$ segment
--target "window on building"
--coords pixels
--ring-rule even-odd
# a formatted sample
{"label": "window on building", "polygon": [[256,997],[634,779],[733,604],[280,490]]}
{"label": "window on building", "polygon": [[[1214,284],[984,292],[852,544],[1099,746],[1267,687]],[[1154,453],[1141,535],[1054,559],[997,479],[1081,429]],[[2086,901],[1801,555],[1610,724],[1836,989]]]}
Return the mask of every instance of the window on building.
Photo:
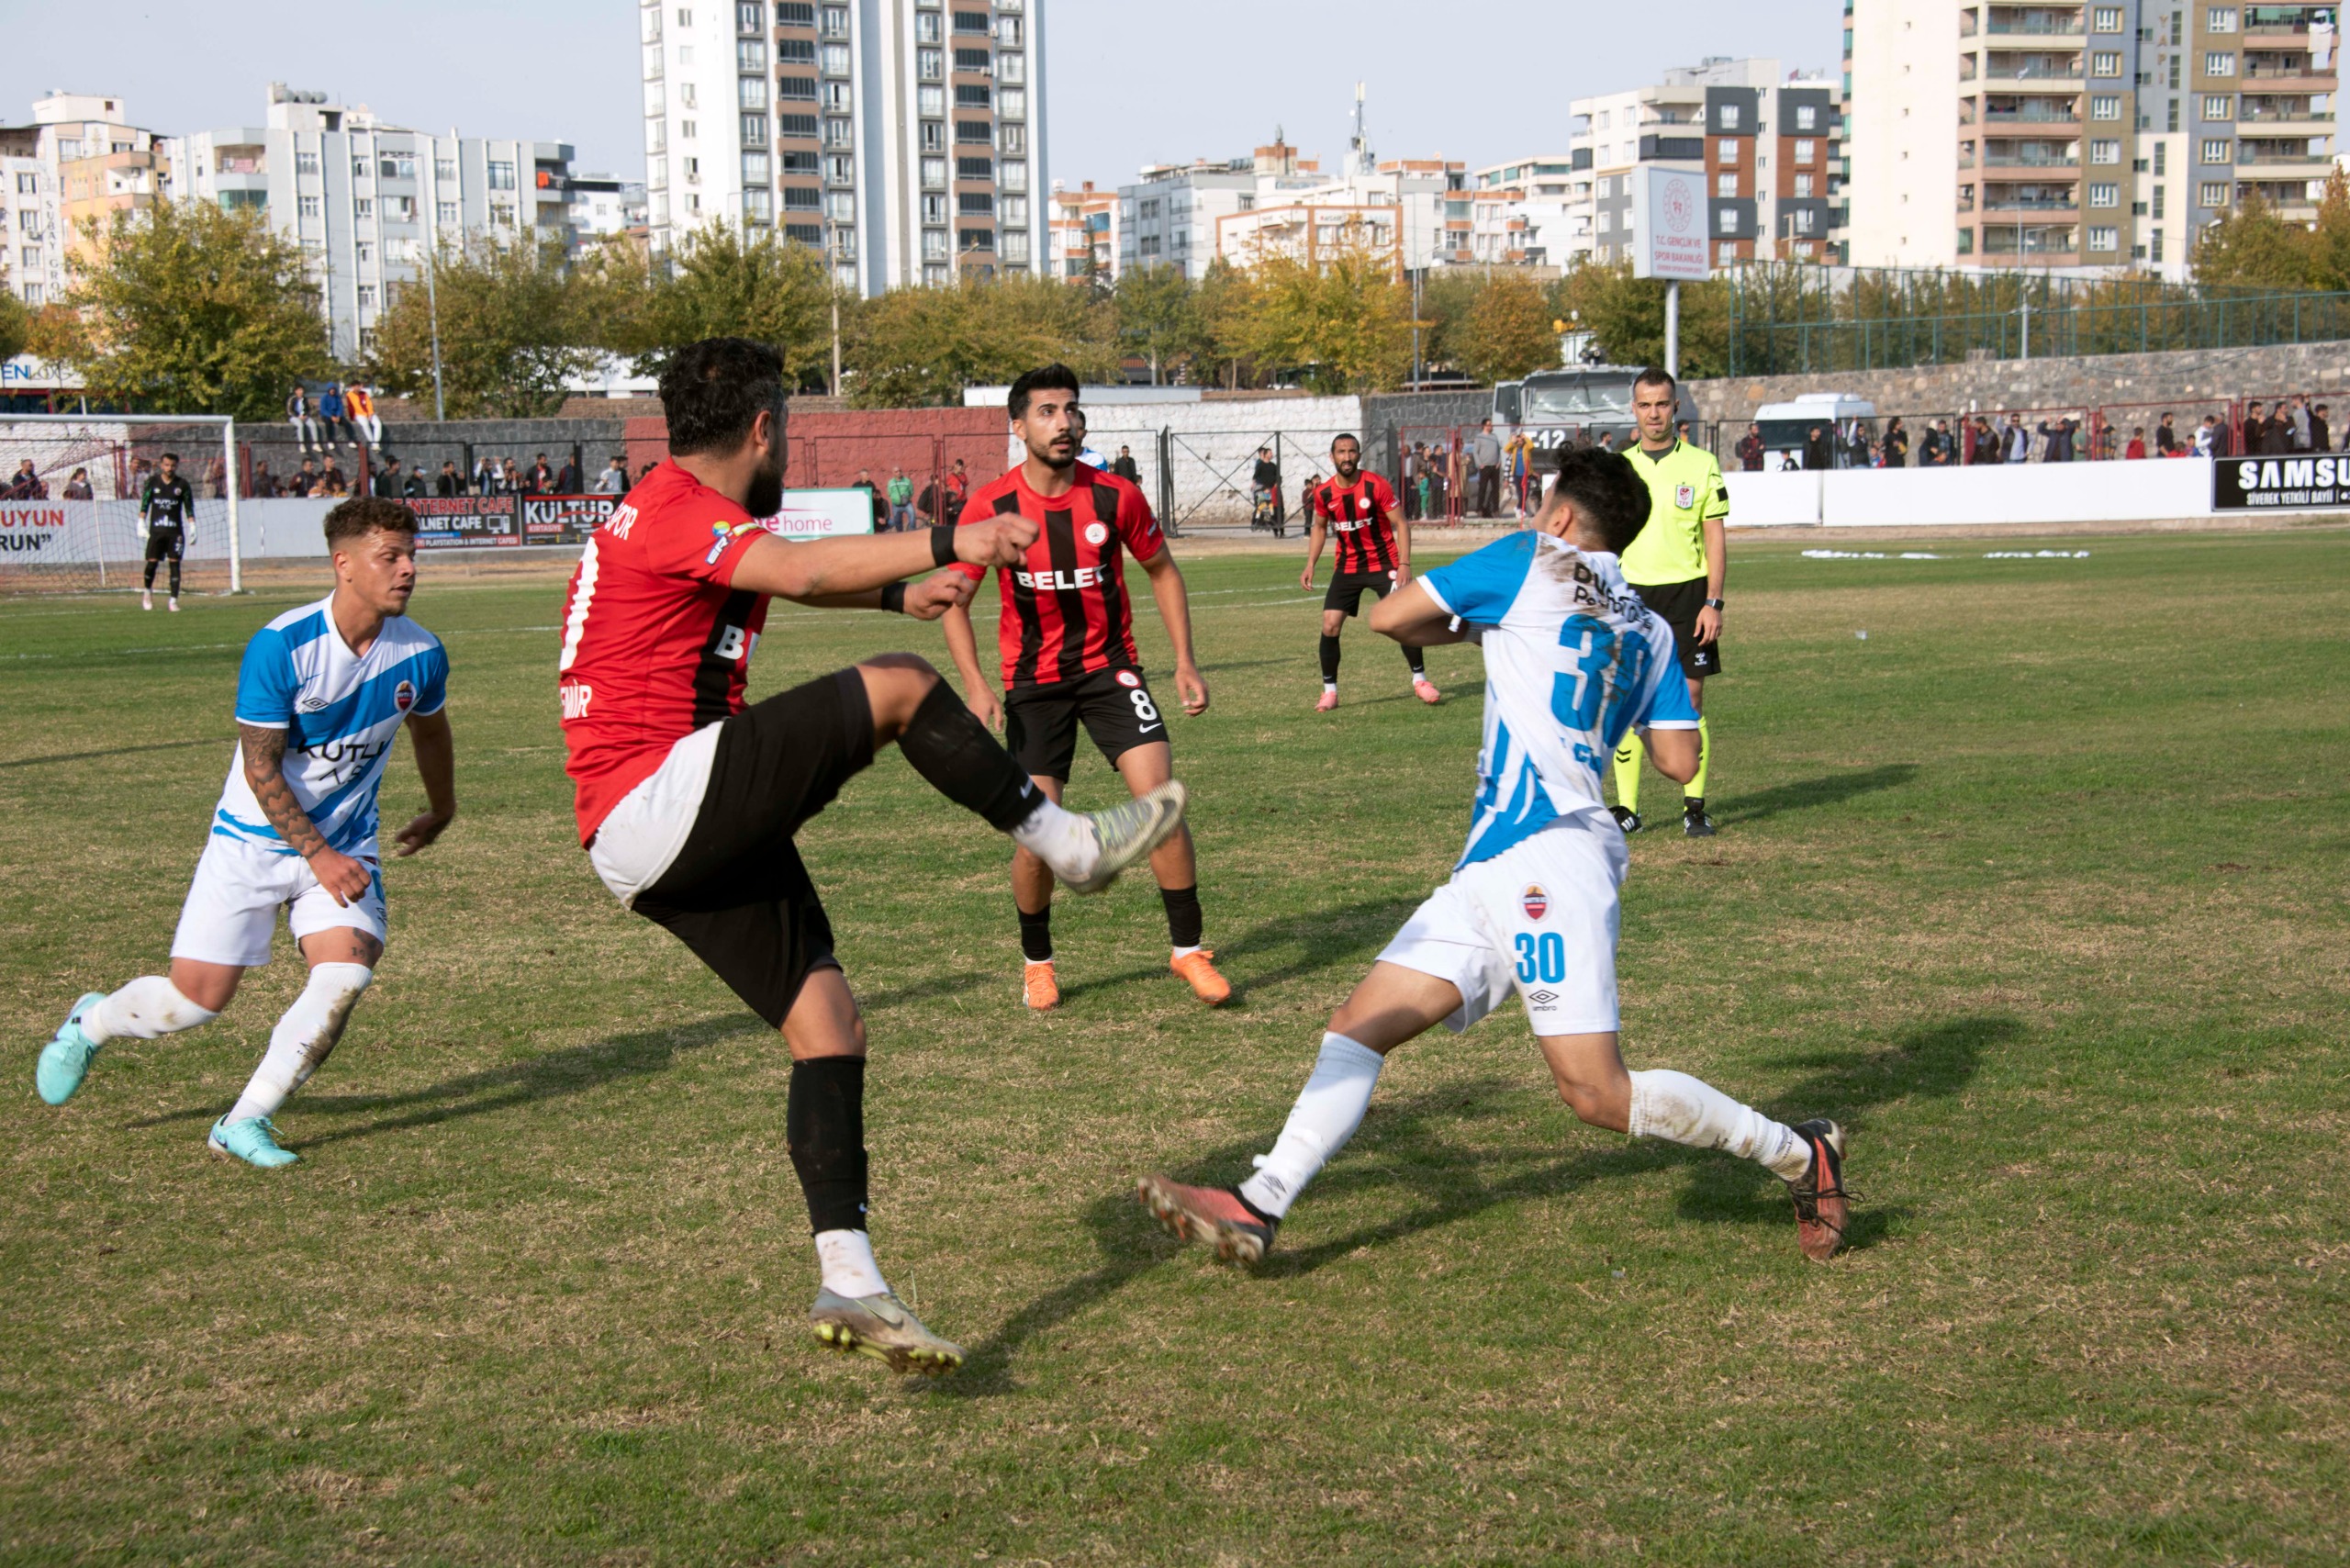
{"label": "window on building", "polygon": [[487,165],[488,188],[492,190],[513,190],[517,188],[516,173],[516,164],[510,161],[490,160]]}
{"label": "window on building", "polygon": [[768,120],[765,115],[746,114],[740,118],[739,139],[743,146],[749,148],[765,148],[768,143]]}
{"label": "window on building", "polygon": [[679,65],[683,67],[692,67],[696,62],[696,51],[694,46],[688,44],[679,46],[677,52]]}
{"label": "window on building", "polygon": [[2152,189],[2151,216],[2158,220],[2165,216],[2165,202],[2166,187],[2157,185]]}
{"label": "window on building", "polygon": [[1018,119],[1025,117],[1025,88],[1004,87],[999,91],[997,106],[999,114],[1007,118]]}
{"label": "window on building", "polygon": [[2094,165],[2117,165],[2121,162],[2121,144],[2118,140],[2098,139],[2091,141],[2089,147],[2089,162]]}
{"label": "window on building", "polygon": [[1717,196],[1734,199],[1738,195],[1738,176],[1735,171],[1722,171],[1718,174],[1717,182]]}
{"label": "window on building", "polygon": [[681,107],[689,108],[698,108],[698,92],[696,84],[689,82],[679,84],[679,100]]}
{"label": "window on building", "polygon": [[2119,185],[2111,182],[2095,182],[2087,186],[2087,205],[2092,207],[2110,207],[2119,206]]}
{"label": "window on building", "polygon": [[2116,33],[2123,30],[2123,8],[2120,6],[2098,6],[2094,9],[2092,23],[2094,31],[2100,33]]}
{"label": "window on building", "polygon": [[813,39],[778,39],[776,43],[776,58],[778,65],[795,65],[813,67],[817,61],[817,46]]}
{"label": "window on building", "polygon": [[2238,29],[2238,8],[2234,6],[2213,6],[2207,8],[2206,32],[2217,34],[2232,33]]}
{"label": "window on building", "polygon": [[[819,173],[819,155],[813,151],[787,151],[778,155],[778,168],[781,174],[814,176]],[[845,170],[853,167],[853,160],[845,155],[838,155],[834,161]]]}
{"label": "window on building", "polygon": [[991,89],[986,84],[957,84],[955,88],[955,101],[957,107],[985,110],[992,106]]}
{"label": "window on building", "polygon": [[2225,182],[2207,181],[2199,185],[2198,205],[2203,207],[2210,208],[2224,207],[2228,205],[2230,193],[2229,186]]}
{"label": "window on building", "polygon": [[1017,50],[1023,45],[1024,25],[1022,19],[1016,17],[999,17],[997,22],[997,35],[1000,45],[1008,50]]}
{"label": "window on building", "polygon": [[991,158],[984,156],[961,156],[957,159],[957,177],[963,180],[979,181],[991,181],[994,175],[994,163]]}
{"label": "window on building", "polygon": [[922,198],[922,218],[925,224],[945,224],[948,217],[946,197],[943,195],[924,195]]}
{"label": "window on building", "polygon": [[1001,200],[1000,218],[1007,228],[1026,226],[1029,220],[1027,198],[1024,196],[1006,195]]}
{"label": "window on building", "polygon": [[917,52],[917,77],[924,82],[944,80],[944,52],[936,49],[919,49]]}
{"label": "window on building", "polygon": [[2166,161],[2167,144],[2159,142],[2154,145],[2152,164],[2152,172],[2158,176],[2166,174]]}
{"label": "window on building", "polygon": [[1817,144],[1813,140],[1800,139],[1795,141],[1793,151],[1794,162],[1798,164],[1808,164],[1815,160]]}
{"label": "window on building", "polygon": [[1741,127],[1742,116],[1742,106],[1734,103],[1725,103],[1718,106],[1718,129],[1728,131],[1739,130]]}
{"label": "window on building", "polygon": [[746,151],[741,154],[742,183],[747,185],[765,185],[770,184],[770,168],[768,153]]}
{"label": "window on building", "polygon": [[824,73],[830,75],[845,76],[850,73],[850,50],[848,45],[842,43],[827,43],[822,50],[822,67]]}
{"label": "window on building", "polygon": [[765,187],[745,189],[742,194],[742,215],[744,222],[748,226],[764,227],[770,225],[773,220],[772,193]]}
{"label": "window on building", "polygon": [[354,179],[367,179],[371,172],[368,158],[364,154],[354,154],[351,159],[351,167],[352,174]]}
{"label": "window on building", "polygon": [[2232,143],[2223,139],[2205,139],[2200,142],[2199,162],[2207,165],[2225,164],[2232,162]]}
{"label": "window on building", "polygon": [[[764,40],[757,39],[740,39],[736,46],[736,67],[738,72],[762,73],[767,69],[767,47]],[[783,46],[779,44],[778,52],[780,59]]]}
{"label": "window on building", "polygon": [[1025,126],[1019,124],[1007,124],[999,128],[998,148],[1002,152],[1011,155],[1023,155],[1025,151]]}
{"label": "window on building", "polygon": [[946,103],[943,86],[925,85],[918,88],[917,105],[919,114],[927,118],[941,118],[946,112]]}
{"label": "window on building", "polygon": [[919,12],[915,17],[915,37],[919,43],[935,44],[943,41],[941,18],[934,13],[923,14]]}
{"label": "window on building", "polygon": [[[319,152],[311,151],[302,151],[296,153],[296,171],[297,174],[318,175],[320,172],[320,161]],[[32,176],[20,176],[20,190],[24,180]]]}
{"label": "window on building", "polygon": [[824,210],[828,219],[835,223],[853,224],[856,218],[855,195],[845,192],[832,192],[824,196]]}
{"label": "window on building", "polygon": [[776,117],[776,133],[778,137],[813,140],[817,138],[819,129],[817,116],[804,114],[780,114]]}
{"label": "window on building", "polygon": [[2210,77],[2232,77],[2236,74],[2236,55],[2232,51],[2206,51],[2203,60],[2203,74]]}
{"label": "window on building", "polygon": [[949,254],[947,232],[942,229],[927,229],[923,231],[922,243],[922,252],[924,260],[937,260],[946,258]]}
{"label": "window on building", "polygon": [[454,202],[441,202],[436,205],[436,221],[440,226],[455,227],[461,222],[459,205]]}
{"label": "window on building", "polygon": [[826,146],[836,147],[846,147],[853,144],[853,121],[842,118],[833,118],[824,121],[824,139]]}
{"label": "window on building", "polygon": [[680,125],[681,140],[693,140],[698,139],[698,121],[689,118],[681,120]]}
{"label": "window on building", "polygon": [[2113,78],[2121,75],[2122,54],[2119,51],[2099,50],[2091,53],[2091,75],[2101,78]]}
{"label": "window on building", "polygon": [[454,158],[436,158],[434,163],[434,176],[437,182],[454,183],[458,180],[457,162]]}
{"label": "window on building", "polygon": [[994,248],[994,230],[990,228],[962,228],[957,230],[959,248],[965,252],[992,252]]}
{"label": "window on building", "polygon": [[1024,191],[1027,188],[1027,166],[1025,161],[1006,161],[1000,165],[999,185],[1002,189],[1013,192]]}
{"label": "window on building", "polygon": [[922,121],[919,129],[919,149],[924,152],[941,152],[946,146],[944,122],[934,121]]}
{"label": "window on building", "polygon": [[1809,131],[1818,129],[1818,106],[1808,104],[1796,105],[1795,109],[1796,129],[1799,131]]}
{"label": "window on building", "polygon": [[2119,231],[2117,228],[2109,226],[2092,226],[2087,230],[2087,250],[2094,252],[2100,251],[2114,251],[2119,249]]}
{"label": "window on building", "polygon": [[[849,19],[846,7],[839,6],[829,6],[823,8],[822,18],[822,29],[827,36],[847,37],[849,29]],[[812,6],[801,5],[793,6],[793,10],[805,14],[806,19],[796,25],[813,27],[818,24]]]}
{"label": "window on building", "polygon": [[1734,163],[1740,159],[1740,142],[1734,138],[1722,138],[1718,140],[1718,160],[1722,162]]}
{"label": "window on building", "polygon": [[2092,95],[2090,99],[2090,119],[2097,121],[2116,121],[2121,118],[2121,98],[2114,95]]}
{"label": "window on building", "polygon": [[362,283],[355,286],[356,302],[361,308],[373,308],[378,304],[378,289],[376,284]]}
{"label": "window on building", "polygon": [[1797,198],[1809,199],[1814,196],[1814,175],[1807,174],[1796,174],[1793,178],[1792,196]]}
{"label": "window on building", "polygon": [[[765,6],[758,0],[739,0],[736,9],[738,33],[746,36],[758,36],[765,31]],[[783,19],[780,14],[783,7],[779,7],[778,22]]]}
{"label": "window on building", "polygon": [[822,211],[822,195],[815,187],[789,185],[782,189],[782,205],[786,211]]}
{"label": "window on building", "polygon": [[355,262],[362,264],[372,263],[375,260],[375,247],[373,241],[362,240],[354,242],[353,251]]}
{"label": "window on building", "polygon": [[1718,232],[1728,234],[1735,234],[1738,227],[1738,215],[1734,208],[1725,207],[1715,209]]}
{"label": "window on building", "polygon": [[920,176],[922,186],[931,189],[943,189],[946,184],[946,163],[944,158],[925,157],[920,162]]}
{"label": "window on building", "polygon": [[975,12],[957,10],[953,13],[953,30],[958,34],[968,36],[973,35],[986,35],[990,30],[990,18],[986,11]]}
{"label": "window on building", "polygon": [[956,124],[956,141],[961,145],[992,145],[992,131],[989,121],[957,120]]}
{"label": "window on building", "polygon": [[839,113],[848,113],[851,107],[850,84],[842,81],[829,81],[824,84],[822,98],[823,106],[828,110]]}
{"label": "window on building", "polygon": [[1024,230],[1008,229],[1002,235],[1001,254],[1008,263],[1025,263],[1030,258],[1030,235]]}
{"label": "window on building", "polygon": [[359,220],[372,220],[375,216],[375,204],[373,198],[360,197],[353,200],[353,215]]}
{"label": "window on building", "polygon": [[954,51],[956,70],[963,73],[987,74],[990,68],[990,56],[986,49],[957,48]]}
{"label": "window on building", "polygon": [[2221,122],[2234,119],[2234,96],[2226,93],[2203,95],[2200,118],[2206,121]]}
{"label": "window on building", "polygon": [[957,208],[958,214],[966,216],[991,216],[994,211],[994,199],[990,193],[963,192],[957,195]]}

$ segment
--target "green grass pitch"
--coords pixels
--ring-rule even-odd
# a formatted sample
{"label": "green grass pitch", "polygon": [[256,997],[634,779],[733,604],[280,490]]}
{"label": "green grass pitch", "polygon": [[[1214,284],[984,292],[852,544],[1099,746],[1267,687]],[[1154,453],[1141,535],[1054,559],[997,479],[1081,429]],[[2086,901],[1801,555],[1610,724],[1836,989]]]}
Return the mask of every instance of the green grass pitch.
{"label": "green grass pitch", "polygon": [[[1059,910],[1062,1010],[1024,1015],[1003,843],[930,794],[891,752],[802,835],[870,1022],[874,1235],[892,1282],[973,1357],[959,1378],[916,1387],[820,1351],[803,1325],[815,1272],[782,1133],[787,1054],[678,945],[605,895],[575,844],[553,680],[560,579],[474,581],[431,559],[414,611],[450,643],[463,815],[433,851],[388,867],[392,945],[338,1055],[280,1120],[301,1165],[270,1175],[207,1158],[202,1137],[248,1073],[297,977],[290,946],[204,1032],[108,1051],[67,1108],[36,1101],[32,1058],[75,993],[159,969],[229,756],[239,648],[264,618],[320,590],[286,587],[142,616],[124,597],[0,602],[0,1563],[2322,1562],[2350,1552],[2350,536],[2327,532],[2060,540],[2089,559],[1983,559],[1986,543],[1937,542],[1942,561],[1804,560],[1789,541],[1736,541],[1726,676],[1713,685],[1715,840],[1637,839],[1621,953],[1628,1059],[1689,1070],[1783,1117],[1831,1114],[1852,1129],[1856,1247],[1828,1268],[1801,1260],[1781,1188],[1743,1163],[1584,1129],[1555,1099],[1517,1010],[1397,1053],[1361,1134],[1300,1204],[1261,1272],[1233,1274],[1153,1229],[1128,1193],[1145,1170],[1232,1181],[1277,1130],[1331,1009],[1459,849],[1479,726],[1475,651],[1434,650],[1442,708],[1411,701],[1393,647],[1350,628],[1345,707],[1314,715],[1315,611],[1295,587],[1295,554],[1200,553],[1189,568],[1213,712],[1171,725],[1199,842],[1209,936],[1239,996],[1211,1014],[1174,980],[1147,876]],[[756,657],[754,696],[890,647],[945,655],[934,627],[779,605]],[[421,801],[404,749],[385,792],[393,823]],[[1082,750],[1071,799],[1107,801],[1113,776]],[[1146,610],[1142,642],[1169,704],[1162,634]]]}

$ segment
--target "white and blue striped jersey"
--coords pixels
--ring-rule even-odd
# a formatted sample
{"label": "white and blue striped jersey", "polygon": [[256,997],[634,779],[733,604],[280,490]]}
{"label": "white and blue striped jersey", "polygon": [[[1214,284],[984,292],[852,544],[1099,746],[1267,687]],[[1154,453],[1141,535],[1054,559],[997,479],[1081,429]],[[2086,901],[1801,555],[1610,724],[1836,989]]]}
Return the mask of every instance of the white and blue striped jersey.
{"label": "white and blue striped jersey", "polygon": [[1629,728],[1695,729],[1699,723],[1679,668],[1672,631],[1625,583],[1616,555],[1583,552],[1547,532],[1518,532],[1421,577],[1421,586],[1438,605],[1473,630],[1484,654],[1486,678],[1480,784],[1461,867],[1491,858],[1556,822],[1582,813],[1606,815],[1600,778],[1603,767]]}
{"label": "white and blue striped jersey", "polygon": [[[330,597],[278,615],[251,639],[244,653],[235,705],[238,723],[287,731],[284,774],[296,799],[330,847],[346,855],[375,857],[378,792],[398,728],[408,716],[435,714],[444,706],[448,663],[437,637],[405,617],[388,618],[365,655],[354,655],[331,620]],[[267,820],[245,778],[241,750],[232,764],[214,818],[213,833],[287,855],[295,853]]]}

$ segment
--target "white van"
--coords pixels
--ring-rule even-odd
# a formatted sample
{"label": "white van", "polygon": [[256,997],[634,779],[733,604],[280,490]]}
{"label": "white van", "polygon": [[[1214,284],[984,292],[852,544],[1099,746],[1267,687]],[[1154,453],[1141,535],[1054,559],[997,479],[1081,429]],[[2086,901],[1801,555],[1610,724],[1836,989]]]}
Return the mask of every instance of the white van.
{"label": "white van", "polygon": [[1766,473],[1803,469],[1807,448],[1816,430],[1826,439],[1827,466],[1844,467],[1843,454],[1856,425],[1863,421],[1873,425],[1876,414],[1873,402],[1850,393],[1826,392],[1802,395],[1791,401],[1763,405],[1755,410],[1753,420],[1760,425],[1763,447],[1763,467]]}

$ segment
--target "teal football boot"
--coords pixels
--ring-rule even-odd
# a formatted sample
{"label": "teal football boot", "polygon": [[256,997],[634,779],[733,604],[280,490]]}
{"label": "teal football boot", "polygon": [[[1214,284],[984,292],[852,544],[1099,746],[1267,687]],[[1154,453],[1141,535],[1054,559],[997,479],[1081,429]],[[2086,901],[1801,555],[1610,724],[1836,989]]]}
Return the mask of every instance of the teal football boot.
{"label": "teal football boot", "polygon": [[274,1124],[265,1116],[249,1117],[231,1122],[225,1116],[213,1126],[207,1143],[213,1151],[263,1169],[274,1169],[297,1162],[299,1156],[280,1147],[275,1140]]}
{"label": "teal football boot", "polygon": [[89,1039],[81,1027],[81,1020],[86,1011],[104,999],[105,992],[84,993],[40,1054],[37,1068],[37,1089],[42,1100],[52,1106],[64,1104],[81,1086],[90,1064],[102,1047]]}

